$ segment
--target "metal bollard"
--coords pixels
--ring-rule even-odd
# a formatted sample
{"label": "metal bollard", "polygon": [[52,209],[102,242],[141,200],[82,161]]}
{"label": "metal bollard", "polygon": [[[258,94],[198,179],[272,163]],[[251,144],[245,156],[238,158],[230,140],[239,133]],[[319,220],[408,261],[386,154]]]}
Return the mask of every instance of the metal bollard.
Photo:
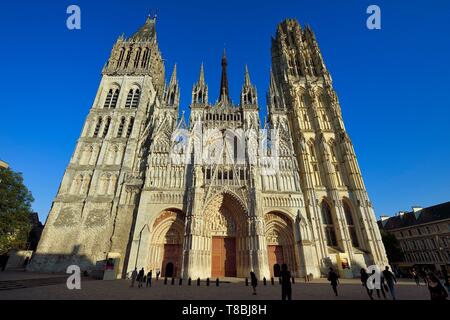
{"label": "metal bollard", "polygon": [[274,279],[275,278],[271,277],[271,284],[274,285],[275,284]]}
{"label": "metal bollard", "polygon": [[175,283],[175,278],[172,278],[171,283],[171,285],[174,285]]}
{"label": "metal bollard", "polygon": [[248,286],[249,284],[248,278],[246,278],[245,281],[245,285]]}
{"label": "metal bollard", "polygon": [[167,277],[165,277],[164,280],[164,285],[167,285]]}
{"label": "metal bollard", "polygon": [[198,278],[197,281],[197,286],[200,286],[200,278]]}
{"label": "metal bollard", "polygon": [[191,286],[191,279],[189,276],[188,282],[188,286]]}
{"label": "metal bollard", "polygon": [[181,287],[183,279],[181,277],[179,280],[179,284]]}
{"label": "metal bollard", "polygon": [[210,280],[211,279],[207,278],[206,283],[207,286],[211,285],[210,284]]}
{"label": "metal bollard", "polygon": [[268,285],[267,284],[267,281],[265,277],[264,276],[263,281],[264,286]]}
{"label": "metal bollard", "polygon": [[216,286],[219,287],[219,278],[217,278],[216,281]]}

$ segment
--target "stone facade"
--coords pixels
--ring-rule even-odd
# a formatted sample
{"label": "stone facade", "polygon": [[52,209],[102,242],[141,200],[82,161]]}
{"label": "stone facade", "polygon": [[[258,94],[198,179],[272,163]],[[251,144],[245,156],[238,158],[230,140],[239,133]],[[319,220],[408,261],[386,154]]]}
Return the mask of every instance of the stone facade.
{"label": "stone facade", "polygon": [[[339,103],[311,28],[302,29],[296,20],[287,20],[280,24],[272,41],[272,67],[270,87],[267,95],[268,123],[260,123],[257,92],[246,67],[240,102],[237,106],[229,98],[226,53],[222,59],[222,78],[218,100],[211,104],[202,65],[198,82],[193,87],[189,121],[179,114],[180,95],[175,65],[169,84],[165,84],[164,66],[156,39],[155,19],[148,18],[144,26],[130,38],[120,37],[112,49],[111,56],[104,69],[98,92],[50,212],[37,253],[33,259],[31,268],[50,271],[62,271],[68,264],[77,263],[87,270],[111,256],[117,257],[119,276],[124,276],[136,267],[161,271],[163,276],[192,277],[231,276],[246,277],[252,269],[259,278],[276,276],[280,265],[286,263],[295,276],[310,274],[316,277],[324,275],[330,266],[335,266],[343,277],[352,277],[362,267],[373,264],[386,265],[387,260],[372,206],[367,194],[351,141],[344,127]],[[267,137],[269,147],[263,150],[264,132],[271,132]],[[204,161],[218,158],[224,161]],[[270,159],[276,159],[276,168]]]}

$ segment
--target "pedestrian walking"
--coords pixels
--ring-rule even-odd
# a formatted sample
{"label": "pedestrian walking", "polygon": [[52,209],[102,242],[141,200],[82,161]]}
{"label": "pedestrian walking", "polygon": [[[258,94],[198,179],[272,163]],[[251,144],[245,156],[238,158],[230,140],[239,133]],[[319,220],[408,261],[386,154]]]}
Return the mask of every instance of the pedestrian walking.
{"label": "pedestrian walking", "polygon": [[[383,296],[384,299],[386,299],[386,295],[385,290],[386,285],[384,279],[384,277],[382,273],[379,274],[380,278],[380,286],[379,288],[375,288],[377,293],[378,299],[381,299],[380,291]],[[373,277],[374,276],[376,272],[374,269],[372,272]],[[373,293],[373,290],[372,291]]]}
{"label": "pedestrian walking", "polygon": [[159,280],[160,272],[161,271],[157,271],[156,276],[156,281],[158,281]]}
{"label": "pedestrian walking", "polygon": [[363,287],[365,288],[368,295],[371,300],[373,300],[373,290],[369,288],[367,283],[369,278],[369,274],[367,272],[363,267],[360,272],[360,279]]}
{"label": "pedestrian walking", "polygon": [[138,275],[137,268],[136,268],[132,271],[131,278],[131,287],[134,287],[135,283],[136,280]]}
{"label": "pedestrian walking", "polygon": [[291,278],[291,274],[286,264],[283,264],[281,268],[281,276],[282,296],[282,300],[292,300],[292,293]]}
{"label": "pedestrian walking", "polygon": [[332,267],[329,268],[328,278],[328,282],[329,280],[332,287],[336,297],[337,295],[338,297],[338,293],[337,288],[339,282],[338,278],[339,278],[338,274],[334,271]]}
{"label": "pedestrian walking", "polygon": [[145,268],[143,268],[139,271],[137,280],[138,282],[138,287],[141,288],[143,284],[145,274],[144,269]]}
{"label": "pedestrian walking", "polygon": [[419,275],[415,269],[414,267],[411,272],[411,274],[417,286],[420,286],[420,279]]}
{"label": "pedestrian walking", "polygon": [[147,275],[146,287],[151,287],[152,279],[152,270],[150,270]]}
{"label": "pedestrian walking", "polygon": [[430,294],[431,301],[432,300],[447,300],[448,295],[447,291],[442,284],[436,275],[432,273],[428,273],[427,278],[427,283]]}
{"label": "pedestrian walking", "polygon": [[258,294],[256,292],[256,288],[258,284],[258,281],[254,272],[252,270],[250,273],[251,283],[251,285],[253,289],[253,295],[254,295]]}
{"label": "pedestrian walking", "polygon": [[384,272],[383,270],[383,275],[387,285],[389,289],[390,294],[393,300],[396,300],[395,289],[395,285],[397,282],[397,280],[394,274],[390,271],[388,266],[386,266]]}

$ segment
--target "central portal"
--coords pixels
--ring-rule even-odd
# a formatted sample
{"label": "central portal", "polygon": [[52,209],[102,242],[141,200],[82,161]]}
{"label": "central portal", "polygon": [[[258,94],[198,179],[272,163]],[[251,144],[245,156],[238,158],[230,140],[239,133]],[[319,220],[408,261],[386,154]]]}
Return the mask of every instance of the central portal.
{"label": "central portal", "polygon": [[247,218],[248,216],[238,197],[229,193],[221,193],[212,197],[205,209],[204,226],[205,242],[203,242],[205,250],[207,254],[203,260],[202,271],[206,277],[218,278],[229,277],[245,277],[250,271],[250,263],[248,225]]}
{"label": "central portal", "polygon": [[211,273],[213,278],[220,277],[236,277],[237,273],[236,262],[236,239],[229,237],[212,237],[212,268]]}

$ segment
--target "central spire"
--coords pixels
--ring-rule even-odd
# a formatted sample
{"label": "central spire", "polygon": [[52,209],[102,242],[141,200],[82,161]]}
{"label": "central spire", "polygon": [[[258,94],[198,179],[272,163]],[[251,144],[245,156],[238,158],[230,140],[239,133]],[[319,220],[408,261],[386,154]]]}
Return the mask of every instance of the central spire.
{"label": "central spire", "polygon": [[221,80],[220,93],[219,102],[227,102],[230,100],[229,97],[229,91],[227,75],[227,61],[226,52],[224,48],[223,55],[221,64],[222,66],[222,75]]}

